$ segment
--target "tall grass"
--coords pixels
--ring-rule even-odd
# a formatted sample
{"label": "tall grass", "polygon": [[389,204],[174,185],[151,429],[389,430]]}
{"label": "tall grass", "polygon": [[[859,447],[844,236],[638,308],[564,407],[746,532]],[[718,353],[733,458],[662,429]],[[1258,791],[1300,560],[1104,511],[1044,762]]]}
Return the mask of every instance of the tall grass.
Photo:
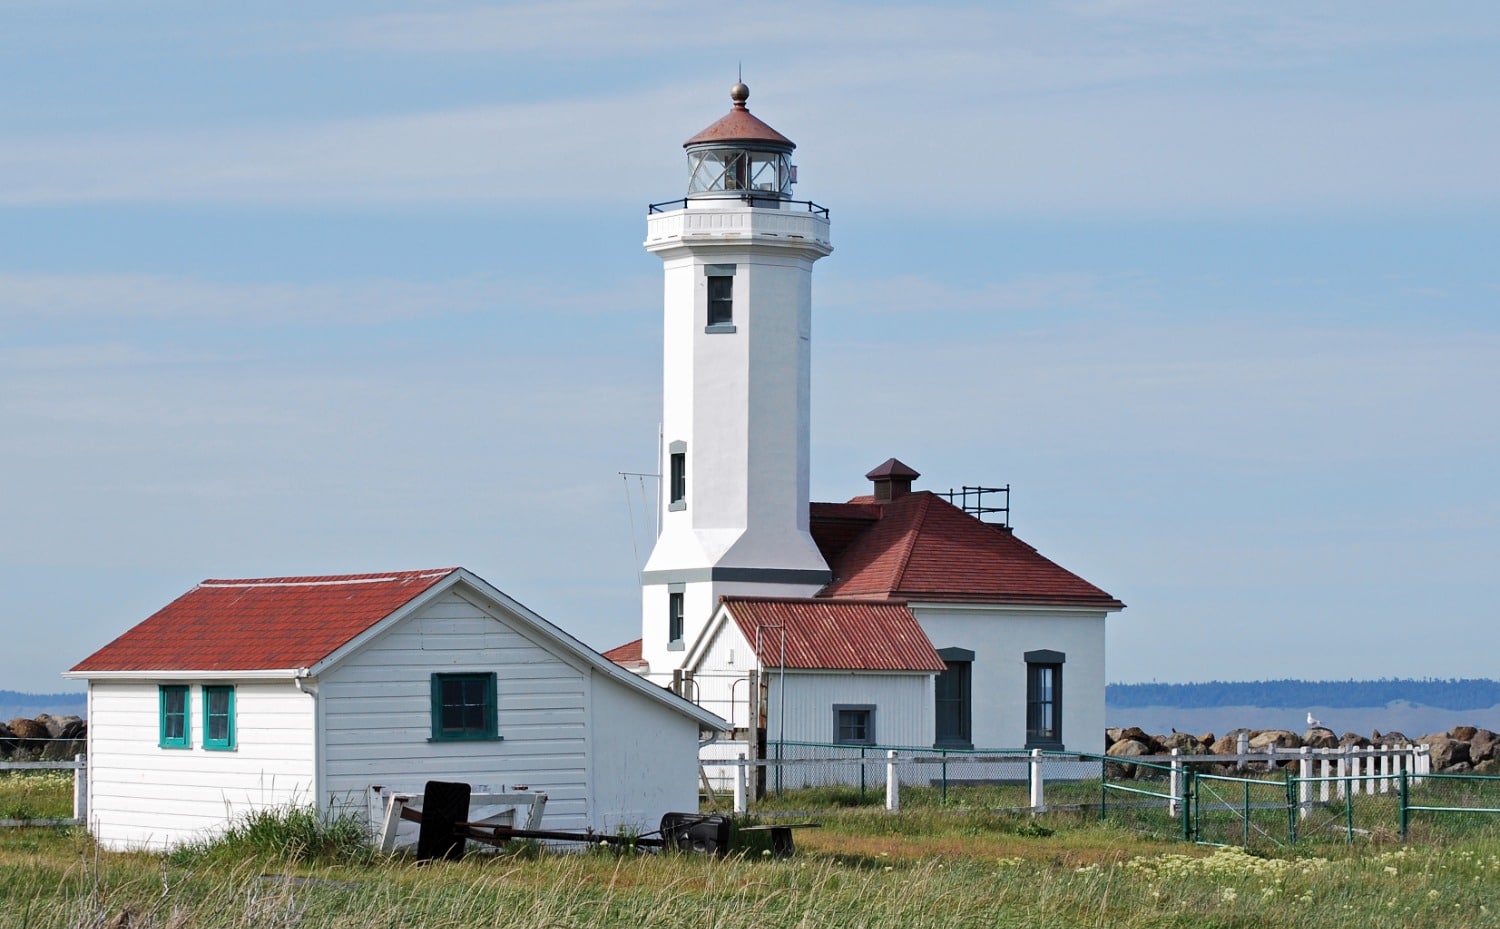
{"label": "tall grass", "polygon": [[73,772],[64,770],[13,770],[0,772],[0,820],[66,819],[73,817]]}
{"label": "tall grass", "polygon": [[172,863],[189,866],[211,863],[236,863],[245,861],[294,865],[306,862],[335,863],[366,863],[374,859],[365,822],[352,816],[320,813],[310,805],[255,810],[234,821],[222,835],[178,846],[170,855]]}
{"label": "tall grass", "polygon": [[[1304,927],[1485,926],[1494,918],[1491,889],[1500,879],[1500,859],[1493,848],[1403,849],[1339,858],[1263,858],[1232,850],[1132,854],[1113,862],[1077,863],[1046,854],[1058,836],[1035,839],[1000,857],[887,855],[854,860],[817,851],[786,861],[760,857],[717,859],[687,855],[550,854],[531,861],[479,858],[418,868],[403,860],[369,865],[313,863],[267,870],[265,861],[190,867],[158,856],[122,855],[57,860],[4,888],[11,905],[0,912],[0,926],[62,927],[128,925],[141,929],[188,929],[192,927],[468,927],[507,926],[696,929],[754,926],[881,927],[1077,926],[1144,927],[1262,927],[1291,920]],[[14,903],[36,899],[29,915]]]}
{"label": "tall grass", "polygon": [[1446,846],[1363,845],[1285,850],[1269,855],[1143,842],[1127,832],[1078,816],[1022,817],[982,812],[963,817],[937,808],[890,815],[879,809],[852,808],[819,816],[821,828],[798,831],[799,856],[788,861],[757,853],[719,859],[689,854],[550,853],[469,858],[419,867],[408,859],[373,857],[364,848],[358,822],[296,809],[266,811],[238,822],[220,838],[168,854],[101,853],[81,831],[0,830],[0,929],[291,927],[549,927],[707,929],[753,926],[924,927],[1257,927],[1293,921],[1301,928],[1495,925],[1494,887],[1500,886],[1500,840],[1465,839]]}

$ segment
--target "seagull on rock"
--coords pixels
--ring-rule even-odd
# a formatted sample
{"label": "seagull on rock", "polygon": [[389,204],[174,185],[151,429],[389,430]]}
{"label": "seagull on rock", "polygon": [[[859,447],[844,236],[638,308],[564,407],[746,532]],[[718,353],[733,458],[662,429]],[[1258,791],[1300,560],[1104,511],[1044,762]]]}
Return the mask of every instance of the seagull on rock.
{"label": "seagull on rock", "polygon": [[1311,728],[1322,728],[1322,722],[1315,718],[1311,712],[1308,712],[1307,717],[1307,725]]}

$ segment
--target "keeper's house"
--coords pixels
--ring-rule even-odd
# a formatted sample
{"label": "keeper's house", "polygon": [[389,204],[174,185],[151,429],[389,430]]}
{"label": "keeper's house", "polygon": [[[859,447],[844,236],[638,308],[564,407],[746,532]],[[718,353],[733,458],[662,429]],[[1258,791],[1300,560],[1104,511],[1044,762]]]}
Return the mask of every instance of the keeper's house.
{"label": "keeper's house", "polygon": [[463,568],[383,574],[204,581],[65,673],[88,682],[90,827],[105,848],[167,848],[217,832],[258,808],[315,804],[319,810],[369,815],[373,787],[418,792],[426,779],[469,782],[477,792],[545,791],[546,828],[650,831],[667,810],[696,810],[699,743],[727,727],[719,717],[619,667]]}

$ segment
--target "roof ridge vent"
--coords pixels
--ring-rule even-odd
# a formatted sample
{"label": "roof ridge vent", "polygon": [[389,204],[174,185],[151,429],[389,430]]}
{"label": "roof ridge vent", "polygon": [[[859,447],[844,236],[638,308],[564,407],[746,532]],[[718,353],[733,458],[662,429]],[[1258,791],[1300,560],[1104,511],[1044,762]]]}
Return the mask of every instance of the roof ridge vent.
{"label": "roof ridge vent", "polygon": [[894,458],[890,458],[864,476],[873,482],[873,497],[877,504],[889,502],[911,493],[913,479],[920,477],[920,473]]}

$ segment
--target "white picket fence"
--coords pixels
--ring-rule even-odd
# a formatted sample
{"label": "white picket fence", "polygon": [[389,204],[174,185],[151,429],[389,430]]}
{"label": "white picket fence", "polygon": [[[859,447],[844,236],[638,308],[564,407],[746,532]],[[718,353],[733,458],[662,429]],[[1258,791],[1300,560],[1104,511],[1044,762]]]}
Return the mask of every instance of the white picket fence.
{"label": "white picket fence", "polygon": [[1427,745],[1375,746],[1344,746],[1316,749],[1305,746],[1295,750],[1279,749],[1273,744],[1264,752],[1250,753],[1242,737],[1239,752],[1233,755],[1196,754],[1184,755],[1175,749],[1167,756],[1132,756],[1113,759],[1114,763],[1144,763],[1167,766],[1170,770],[1170,810],[1175,817],[1180,809],[1183,792],[1183,773],[1186,765],[1196,763],[1233,764],[1240,771],[1273,770],[1279,765],[1295,762],[1297,766],[1300,815],[1305,818],[1312,808],[1314,784],[1319,790],[1318,802],[1327,803],[1333,796],[1340,800],[1362,794],[1387,794],[1395,790],[1402,775],[1410,776],[1412,785],[1421,784],[1422,776],[1431,773],[1430,749]]}
{"label": "white picket fence", "polygon": [[86,824],[88,815],[87,778],[87,762],[85,754],[78,754],[72,761],[36,761],[22,762],[6,761],[0,762],[0,771],[35,770],[73,770],[73,817],[66,819],[34,819],[28,820],[0,819],[0,827],[31,826],[65,826]]}

